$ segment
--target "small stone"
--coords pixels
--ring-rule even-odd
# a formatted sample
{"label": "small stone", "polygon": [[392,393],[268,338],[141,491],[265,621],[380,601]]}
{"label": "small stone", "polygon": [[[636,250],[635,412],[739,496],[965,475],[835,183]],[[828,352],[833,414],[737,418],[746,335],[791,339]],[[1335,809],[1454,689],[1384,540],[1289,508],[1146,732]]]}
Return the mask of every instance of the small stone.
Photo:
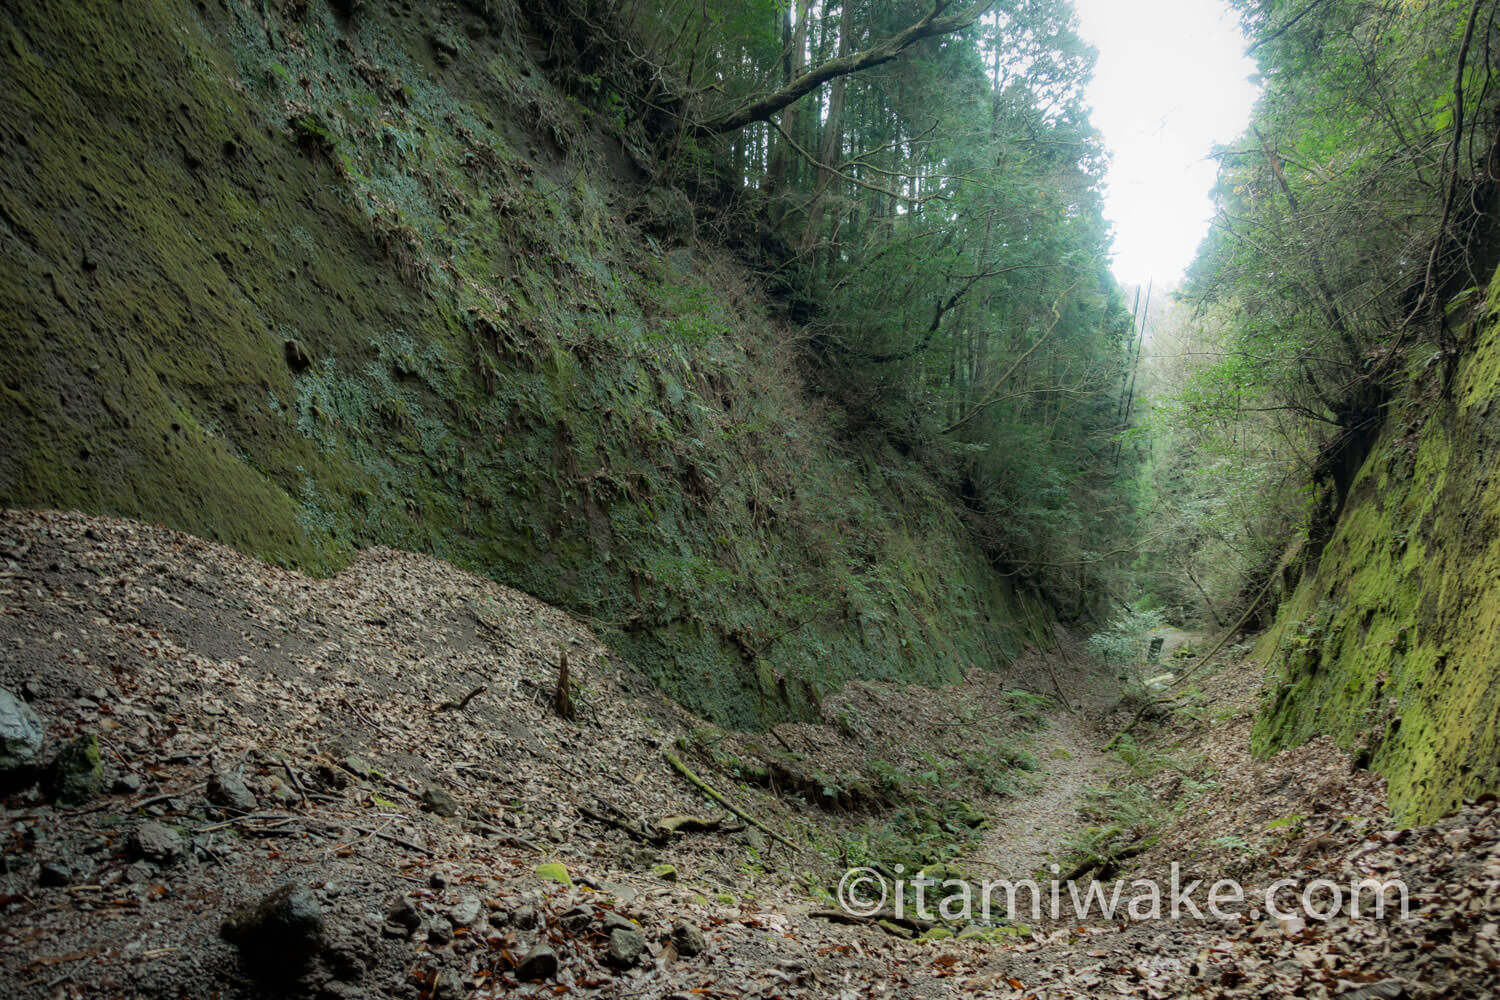
{"label": "small stone", "polygon": [[155,866],[145,861],[136,861],[126,868],[123,877],[128,884],[136,885],[143,884],[151,880],[155,875],[157,870]]}
{"label": "small stone", "polygon": [[502,909],[490,913],[488,917],[488,922],[490,926],[498,930],[507,927],[511,922],[511,914],[507,911]]}
{"label": "small stone", "polygon": [[530,930],[538,924],[538,915],[534,906],[524,905],[514,911],[511,922],[514,927],[521,930]]}
{"label": "small stone", "polygon": [[257,804],[256,798],[239,774],[217,773],[212,776],[208,784],[207,795],[209,801],[216,805],[246,813],[253,811]]}
{"label": "small stone", "polygon": [[674,882],[678,880],[678,872],[674,865],[664,863],[652,866],[651,871],[653,875],[665,881],[672,881]]}
{"label": "small stone", "polygon": [[670,938],[671,942],[679,954],[685,957],[691,957],[703,953],[707,948],[707,942],[704,934],[698,927],[688,921],[680,919],[674,923]]}
{"label": "small stone", "polygon": [[434,916],[428,924],[427,941],[435,946],[441,946],[451,943],[454,937],[454,926],[445,916]]}
{"label": "small stone", "polygon": [[159,822],[149,821],[140,825],[131,835],[130,846],[132,850],[139,858],[165,866],[173,864],[184,854],[184,840],[177,831]]}
{"label": "small stone", "polygon": [[535,981],[549,979],[556,975],[560,962],[552,949],[544,944],[539,944],[527,953],[515,970],[516,979],[523,981]]}
{"label": "small stone", "polygon": [[274,775],[261,782],[260,789],[260,794],[277,806],[284,808],[290,808],[297,805],[301,802],[301,797],[297,791],[285,781]]}
{"label": "small stone", "polygon": [[318,785],[326,790],[340,790],[346,788],[349,783],[349,776],[345,771],[338,767],[325,763],[317,765],[314,770],[314,778]]}
{"label": "small stone", "polygon": [[645,935],[637,930],[620,928],[611,931],[606,958],[611,965],[622,968],[634,965],[639,959],[645,948]]}
{"label": "small stone", "polygon": [[429,810],[440,817],[455,817],[459,811],[459,805],[456,799],[444,789],[434,785],[427,785],[421,792],[422,800]]}
{"label": "small stone", "polygon": [[616,929],[639,930],[639,925],[634,921],[614,911],[606,911],[603,920],[603,926],[606,931],[612,931]]}
{"label": "small stone", "polygon": [[50,787],[57,801],[65,805],[79,805],[86,802],[103,788],[103,770],[97,735],[90,734],[72,741],[61,750],[51,766]]}
{"label": "small stone", "polygon": [[0,775],[36,766],[44,741],[44,730],[40,719],[32,709],[8,690],[0,688]]}
{"label": "small stone", "polygon": [[132,773],[119,776],[111,784],[111,791],[116,794],[133,795],[139,793],[144,785],[143,778],[137,774]]}
{"label": "small stone", "polygon": [[593,908],[580,906],[571,909],[560,916],[556,922],[566,930],[576,935],[584,932],[595,919],[595,912]]}
{"label": "small stone", "polygon": [[444,872],[438,871],[433,871],[429,877],[429,886],[436,891],[441,891],[447,887],[449,883],[448,877]]}
{"label": "small stone", "polygon": [[387,922],[401,928],[406,935],[410,935],[420,927],[423,921],[423,915],[410,897],[401,896],[391,905],[385,916]]}
{"label": "small stone", "polygon": [[44,887],[59,887],[68,885],[73,879],[73,870],[66,864],[59,862],[47,862],[40,867],[39,884]]}
{"label": "small stone", "polygon": [[251,974],[263,975],[269,971],[294,974],[323,947],[323,919],[321,907],[312,891],[300,885],[286,884],[256,902],[245,905],[234,912],[221,926],[221,935],[238,946]]}
{"label": "small stone", "polygon": [[456,927],[470,927],[479,921],[483,908],[482,902],[477,896],[467,895],[462,898],[447,911],[448,918]]}

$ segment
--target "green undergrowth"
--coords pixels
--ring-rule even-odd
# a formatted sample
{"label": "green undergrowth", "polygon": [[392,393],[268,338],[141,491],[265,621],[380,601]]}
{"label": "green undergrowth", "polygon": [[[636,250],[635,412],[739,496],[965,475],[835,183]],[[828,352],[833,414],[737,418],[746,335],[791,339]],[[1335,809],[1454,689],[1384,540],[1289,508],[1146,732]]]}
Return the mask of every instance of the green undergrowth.
{"label": "green undergrowth", "polygon": [[508,5],[355,5],[347,18],[329,3],[150,1],[126,6],[73,0],[19,10],[0,27],[0,126],[8,152],[0,192],[0,310],[11,351],[0,394],[9,447],[0,456],[0,502],[120,514],[187,529],[287,566],[332,573],[371,543],[427,552],[530,592],[596,624],[615,648],[693,710],[737,727],[817,715],[821,698],[852,678],[938,682],[1013,658],[1034,615],[977,550],[943,491],[918,467],[882,442],[846,436],[844,415],[800,391],[788,339],[737,265],[693,238],[678,194],[646,186],[603,115],[544,77],[517,11]]}
{"label": "green undergrowth", "polygon": [[[1081,869],[1102,881],[1115,877],[1121,861],[1152,846],[1159,838],[1161,831],[1214,787],[1203,762],[1177,748],[1156,749],[1124,735],[1115,746],[1116,772],[1104,786],[1086,791],[1079,813],[1084,823],[1066,834],[1056,860],[1064,876]],[[1151,781],[1167,771],[1178,777],[1172,796],[1165,798],[1153,792]],[[1041,881],[1055,877],[1050,871],[1035,873]]]}
{"label": "green undergrowth", "polygon": [[1456,807],[1465,798],[1500,789],[1500,562],[1500,479],[1494,475],[1494,457],[1500,450],[1500,282],[1495,282],[1490,302],[1471,330],[1474,340],[1446,395],[1440,385],[1443,366],[1434,352],[1418,351],[1408,384],[1353,485],[1332,536],[1255,650],[1271,669],[1255,736],[1257,748],[1265,753],[1327,733],[1354,752],[1359,765],[1374,765],[1386,778],[1394,811],[1409,823],[1431,820]]}
{"label": "green undergrowth", "polygon": [[887,874],[925,872],[936,877],[966,879],[957,859],[980,838],[990,819],[983,802],[1033,792],[1040,763],[1032,749],[1037,732],[1043,727],[1047,700],[1025,691],[1011,691],[999,704],[963,707],[955,719],[951,739],[943,746],[918,750],[910,760],[899,764],[880,759],[868,760],[857,774],[841,776],[845,785],[860,785],[873,789],[881,807],[868,810],[838,835],[837,842],[821,845],[839,858],[843,867],[869,866]]}

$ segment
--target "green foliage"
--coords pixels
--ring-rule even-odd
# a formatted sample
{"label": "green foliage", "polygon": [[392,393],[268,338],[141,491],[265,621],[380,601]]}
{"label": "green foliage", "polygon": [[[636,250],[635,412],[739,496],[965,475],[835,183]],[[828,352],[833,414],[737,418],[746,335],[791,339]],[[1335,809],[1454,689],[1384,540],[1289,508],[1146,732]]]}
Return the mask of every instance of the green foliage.
{"label": "green foliage", "polygon": [[1129,674],[1136,680],[1145,679],[1141,676],[1147,662],[1148,645],[1153,632],[1164,628],[1167,624],[1161,611],[1144,609],[1137,605],[1126,605],[1110,619],[1105,629],[1090,636],[1085,646],[1093,657],[1122,676]]}

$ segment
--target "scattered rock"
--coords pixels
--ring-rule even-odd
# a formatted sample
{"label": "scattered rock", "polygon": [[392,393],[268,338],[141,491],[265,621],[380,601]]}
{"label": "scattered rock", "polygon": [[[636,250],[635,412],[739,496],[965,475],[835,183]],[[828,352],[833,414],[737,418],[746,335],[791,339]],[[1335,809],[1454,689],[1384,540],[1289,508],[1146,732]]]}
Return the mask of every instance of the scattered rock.
{"label": "scattered rock", "polygon": [[524,905],[515,910],[510,923],[519,930],[530,930],[538,924],[538,915],[534,906]]}
{"label": "scattered rock", "polygon": [[678,872],[674,865],[667,863],[652,866],[651,871],[653,875],[665,881],[670,881],[674,882],[678,880]]}
{"label": "scattered rock", "polygon": [[427,939],[430,944],[441,946],[451,943],[454,937],[454,925],[445,916],[434,916],[428,924]]}
{"label": "scattered rock", "polygon": [[483,908],[481,901],[475,896],[469,895],[463,897],[447,911],[448,918],[456,927],[469,927],[478,922]]}
{"label": "scattered rock", "polygon": [[703,953],[707,948],[707,942],[704,934],[697,926],[685,920],[678,919],[675,923],[671,932],[670,939],[672,944],[679,954],[685,957],[692,957]]}
{"label": "scattered rock", "polygon": [[610,932],[606,959],[611,965],[622,968],[634,965],[639,959],[645,948],[645,938],[643,933],[634,929],[618,928]]}
{"label": "scattered rock", "polygon": [[539,944],[524,956],[515,971],[516,979],[523,981],[533,981],[550,979],[558,972],[559,960],[551,948],[544,944]]}
{"label": "scattered rock", "polygon": [[116,794],[129,795],[138,794],[144,786],[144,779],[138,774],[130,773],[116,777],[111,786],[111,791]]}
{"label": "scattered rock", "polygon": [[569,887],[573,886],[573,881],[567,868],[562,863],[543,863],[535,868],[535,873],[537,877],[547,881],[556,882]]}
{"label": "scattered rock", "polygon": [[274,775],[262,781],[259,786],[260,796],[268,800],[278,807],[289,808],[296,806],[301,802],[301,796],[289,783]]}
{"label": "scattered rock", "polygon": [[257,799],[239,775],[227,773],[216,773],[209,779],[207,797],[212,804],[246,813],[254,811],[257,805]]}
{"label": "scattered rock", "polygon": [[34,767],[38,761],[44,742],[44,732],[40,719],[30,707],[6,689],[0,688],[0,776],[13,774]]}
{"label": "scattered rock", "polygon": [[68,885],[72,882],[74,875],[73,869],[64,863],[55,861],[45,863],[40,867],[39,884],[44,887],[59,887]]}
{"label": "scattered rock", "polygon": [[459,811],[459,803],[452,795],[445,790],[435,785],[427,785],[422,789],[421,796],[423,802],[432,813],[444,817],[455,817]]}
{"label": "scattered rock", "polygon": [[594,922],[596,914],[593,908],[580,906],[567,911],[558,918],[558,924],[571,933],[576,935],[582,933]]}
{"label": "scattered rock", "polygon": [[49,784],[53,795],[61,805],[80,805],[99,793],[103,786],[103,771],[97,735],[91,734],[74,740],[64,747],[52,763]]}
{"label": "scattered rock", "polygon": [[320,951],[323,944],[323,918],[321,906],[310,889],[296,884],[286,884],[256,902],[243,906],[226,919],[221,928],[222,936],[239,947],[242,957],[249,960],[249,972],[263,976],[266,971],[295,972]]}
{"label": "scattered rock", "polygon": [[447,887],[449,883],[447,874],[441,871],[433,871],[429,877],[429,886],[436,891],[441,891]]}
{"label": "scattered rock", "polygon": [[164,866],[171,865],[181,858],[184,852],[184,841],[181,835],[174,829],[156,821],[148,821],[140,825],[132,834],[130,840],[131,851],[139,858]]}
{"label": "scattered rock", "polygon": [[423,924],[423,915],[411,898],[406,896],[401,896],[394,902],[385,915],[385,927],[387,936],[398,937],[406,937],[416,932]]}
{"label": "scattered rock", "polygon": [[634,921],[621,914],[611,911],[606,911],[602,920],[605,931],[612,931],[616,929],[639,930],[639,925]]}
{"label": "scattered rock", "polygon": [[319,763],[314,770],[314,779],[322,789],[334,791],[341,790],[347,787],[349,783],[349,774],[341,768],[327,763]]}

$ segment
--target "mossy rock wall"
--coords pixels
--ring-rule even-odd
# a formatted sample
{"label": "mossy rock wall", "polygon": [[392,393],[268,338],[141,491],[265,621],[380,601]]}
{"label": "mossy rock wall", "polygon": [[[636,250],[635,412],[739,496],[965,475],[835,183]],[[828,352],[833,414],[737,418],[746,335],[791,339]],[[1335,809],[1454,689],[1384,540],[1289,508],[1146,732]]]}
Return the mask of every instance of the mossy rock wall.
{"label": "mossy rock wall", "polygon": [[685,202],[647,184],[606,96],[547,80],[518,12],[499,0],[464,5],[261,0],[65,0],[11,6],[0,31],[0,318],[8,354],[0,382],[0,504],[76,508],[143,518],[220,540],[279,564],[332,573],[364,544],[423,550],[521,588],[596,622],[618,649],[689,706],[724,724],[752,726],[816,713],[819,697],[852,678],[937,682],[1011,659],[1041,608],[1028,609],[984,560],[943,492],[918,466],[881,443],[849,440],[842,415],[797,388],[795,352],[741,269],[682,224],[652,225],[652,205]]}
{"label": "mossy rock wall", "polygon": [[1255,738],[1260,751],[1274,750],[1326,732],[1367,758],[1387,777],[1392,805],[1405,821],[1420,822],[1440,816],[1470,797],[1500,789],[1500,465],[1500,296],[1494,294],[1476,329],[1476,343],[1459,367],[1446,395],[1441,391],[1442,361],[1426,350],[1357,478],[1316,568],[1305,574],[1256,650],[1273,668]]}

